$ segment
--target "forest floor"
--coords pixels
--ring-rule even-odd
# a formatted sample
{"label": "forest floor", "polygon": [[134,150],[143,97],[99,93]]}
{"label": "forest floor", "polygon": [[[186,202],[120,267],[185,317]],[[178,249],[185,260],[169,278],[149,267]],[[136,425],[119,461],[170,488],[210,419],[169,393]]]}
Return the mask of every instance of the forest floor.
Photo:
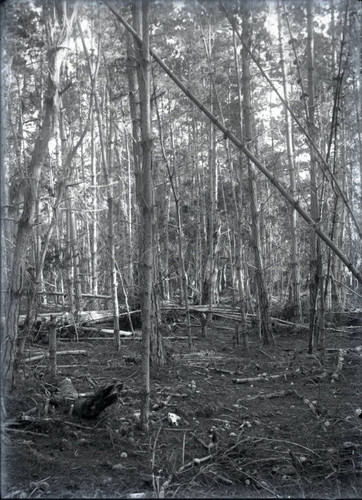
{"label": "forest floor", "polygon": [[[57,380],[50,379],[44,360],[25,364],[16,391],[6,403],[7,416],[2,425],[2,496],[9,498],[196,498],[229,497],[254,498],[359,498],[362,493],[362,369],[361,326],[346,326],[327,331],[325,353],[307,354],[307,330],[297,332],[286,327],[275,333],[276,346],[263,347],[256,335],[250,331],[247,350],[233,342],[233,323],[221,319],[211,322],[207,338],[200,338],[200,329],[194,327],[194,349],[190,351],[185,340],[165,340],[168,356],[168,363],[161,368],[151,367],[151,399],[150,432],[142,433],[137,420],[140,407],[139,391],[141,386],[141,341],[132,339],[122,340],[121,352],[116,352],[113,341],[80,336],[80,342],[58,342],[58,350],[85,349],[88,355],[63,355],[58,357],[59,373]],[[59,409],[43,414],[46,399],[64,377],[69,377],[79,392],[90,392],[103,385],[119,379],[124,385],[118,401],[103,412],[97,420],[82,420]],[[177,426],[169,422],[168,412],[181,417]],[[181,328],[173,331],[172,336],[187,335]],[[214,430],[218,441],[210,440],[210,429]],[[34,345],[32,350],[47,349]]]}

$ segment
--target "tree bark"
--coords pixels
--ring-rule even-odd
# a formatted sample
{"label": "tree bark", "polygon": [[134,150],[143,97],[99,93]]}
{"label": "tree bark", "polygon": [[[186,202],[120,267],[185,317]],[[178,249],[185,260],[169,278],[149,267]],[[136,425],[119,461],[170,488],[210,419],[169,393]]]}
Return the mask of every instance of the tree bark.
{"label": "tree bark", "polygon": [[[318,303],[318,295],[320,287],[322,267],[320,241],[314,231],[310,231],[310,327],[308,352],[312,354],[318,335],[319,324]],[[312,0],[307,0],[307,26],[308,30],[307,45],[308,69],[308,124],[309,134],[315,142],[316,137],[315,120],[315,97],[314,99],[315,87],[314,58],[314,34],[313,23]],[[317,186],[316,156],[313,148],[310,148],[310,188],[311,210],[311,216],[318,224],[320,219]]]}
{"label": "tree bark", "polygon": [[150,392],[150,341],[153,327],[152,320],[154,316],[152,300],[153,284],[153,209],[154,201],[151,163],[152,157],[151,114],[151,89],[150,85],[151,65],[149,50],[149,2],[145,0],[138,0],[136,6],[137,16],[141,16],[142,36],[142,44],[135,40],[138,53],[138,80],[140,96],[141,110],[142,182],[142,195],[140,200],[141,228],[141,260],[140,264],[141,290],[142,342],[143,340],[142,365],[143,377],[141,403],[141,428],[148,431]]}

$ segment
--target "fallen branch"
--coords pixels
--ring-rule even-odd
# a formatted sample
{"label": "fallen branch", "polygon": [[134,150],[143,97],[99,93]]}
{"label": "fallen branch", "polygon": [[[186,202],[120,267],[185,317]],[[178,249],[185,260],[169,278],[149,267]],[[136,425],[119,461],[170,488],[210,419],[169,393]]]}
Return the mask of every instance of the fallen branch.
{"label": "fallen branch", "polygon": [[226,374],[231,375],[239,375],[242,373],[238,371],[233,371],[217,368],[215,367],[211,369],[215,371],[218,373]]}
{"label": "fallen branch", "polygon": [[5,432],[10,432],[26,434],[34,435],[36,436],[49,437],[49,435],[44,433],[38,432],[29,431],[20,429],[9,428],[9,427],[3,430],[7,431]]}
{"label": "fallen branch", "polygon": [[234,482],[218,473],[214,471],[210,470],[208,470],[208,473],[212,474],[216,480],[217,480],[225,484],[229,485],[233,485],[234,483]]}
{"label": "fallen branch", "polygon": [[23,421],[38,423],[52,423],[54,422],[72,426],[82,429],[87,430],[93,430],[94,427],[90,427],[79,424],[72,422],[62,420],[57,418],[53,418],[47,417],[45,418],[33,417],[25,415],[20,419]]}
{"label": "fallen branch", "polygon": [[207,449],[208,451],[209,447],[206,443],[193,433],[191,433],[191,436],[200,444],[206,449]]}
{"label": "fallen branch", "polygon": [[233,383],[236,384],[241,384],[245,383],[263,381],[267,381],[271,379],[285,378],[285,380],[287,375],[286,373],[282,374],[272,375],[263,374],[259,376],[255,377],[251,377],[239,379],[233,379]]}
{"label": "fallen branch", "polygon": [[249,395],[246,397],[248,402],[249,401],[254,400],[259,398],[262,399],[269,399],[288,396],[294,392],[291,390],[282,390],[280,391],[276,391],[272,393],[266,394],[258,394],[253,396]]}
{"label": "fallen branch", "polygon": [[[57,351],[56,356],[62,355],[87,355],[87,351],[83,350],[69,350],[65,351]],[[45,353],[33,356],[34,357],[27,358],[23,360],[25,364],[26,363],[32,362],[36,361],[41,360],[46,357],[49,357],[49,353],[45,351]]]}
{"label": "fallen branch", "polygon": [[[187,340],[190,338],[187,336],[165,336],[164,339],[171,340],[171,341],[176,340]],[[192,337],[192,340],[200,340],[200,338],[196,336]]]}

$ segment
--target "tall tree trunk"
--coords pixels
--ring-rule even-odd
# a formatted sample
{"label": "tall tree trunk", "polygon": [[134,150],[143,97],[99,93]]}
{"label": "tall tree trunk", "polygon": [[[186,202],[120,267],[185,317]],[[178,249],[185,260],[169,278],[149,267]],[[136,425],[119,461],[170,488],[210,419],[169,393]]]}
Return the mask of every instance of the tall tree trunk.
{"label": "tall tree trunk", "polygon": [[[243,169],[242,152],[239,151],[237,162],[236,174],[237,183],[235,189],[235,200],[236,222],[237,226],[235,248],[235,259],[237,278],[241,318],[241,329],[244,336],[246,347],[246,305],[244,279],[243,253],[242,230],[243,200],[242,167]],[[243,134],[242,125],[243,120],[242,111],[241,78],[238,52],[235,31],[233,31],[233,49],[235,70],[237,82],[238,99],[239,133],[241,138]]]}
{"label": "tall tree trunk", "polygon": [[140,16],[141,20],[137,25],[142,27],[142,35],[143,44],[139,44],[135,39],[138,55],[138,80],[141,108],[141,135],[142,157],[142,194],[139,200],[140,204],[141,226],[141,260],[140,264],[141,288],[142,343],[143,341],[142,366],[143,375],[141,405],[141,426],[144,430],[148,429],[150,393],[150,341],[152,333],[154,315],[152,301],[153,279],[153,183],[151,165],[152,144],[151,129],[151,64],[149,50],[149,2],[145,0],[139,0],[136,4],[136,16]]}
{"label": "tall tree trunk", "polygon": [[[290,212],[291,246],[291,297],[293,308],[293,315],[298,322],[302,322],[301,294],[300,283],[300,273],[298,256],[297,235],[297,211],[292,207]],[[286,107],[284,105],[285,128],[287,147],[288,168],[289,172],[290,188],[291,195],[295,198],[296,192],[295,167],[293,153],[293,144],[291,118]],[[281,63],[283,86],[284,101],[288,102],[288,91],[284,57],[283,42],[281,19],[281,8],[279,0],[278,1],[278,26],[279,48]]]}
{"label": "tall tree trunk", "polygon": [[114,241],[115,237],[114,232],[114,199],[111,174],[113,162],[113,150],[114,146],[113,141],[113,122],[114,118],[113,115],[114,111],[111,107],[109,119],[109,137],[108,156],[105,169],[106,175],[105,181],[108,186],[107,191],[107,205],[108,211],[107,215],[108,229],[107,239],[108,237],[108,247],[110,262],[110,281],[112,301],[113,325],[114,331],[115,347],[118,352],[121,348],[119,329],[120,331],[119,322],[118,288],[117,277],[116,262],[115,245]]}
{"label": "tall tree trunk", "polygon": [[[92,209],[93,211],[91,220],[90,239],[90,245],[91,261],[90,265],[91,273],[91,280],[90,293],[94,295],[98,295],[97,259],[98,243],[98,231],[97,222],[98,218],[97,213],[98,206],[97,187],[98,183],[97,178],[96,144],[95,137],[94,116],[94,112],[92,112],[91,119],[91,173],[92,199]],[[94,309],[96,302],[96,298],[92,303]]]}
{"label": "tall tree trunk", "polygon": [[[258,313],[260,324],[260,330],[264,345],[270,344],[273,340],[271,329],[269,309],[269,304],[266,287],[260,245],[259,220],[257,206],[256,181],[254,167],[249,158],[247,158],[248,174],[248,185],[251,215],[251,236],[255,265],[255,272],[258,300]],[[242,55],[242,73],[243,95],[243,108],[244,142],[250,144],[250,148],[252,147],[253,133],[253,123],[254,119],[252,110],[250,84],[250,57],[248,53],[245,49],[246,45],[250,46],[251,40],[251,19],[250,6],[243,4],[242,9],[243,42]]]}
{"label": "tall tree trunk", "polygon": [[[312,229],[310,232],[310,321],[309,344],[308,352],[312,353],[314,349],[318,334],[318,294],[320,285],[321,273],[321,256],[320,241],[315,233]],[[307,27],[308,31],[307,44],[308,72],[308,131],[314,142],[316,138],[315,119],[315,97],[314,99],[315,87],[314,56],[314,34],[313,23],[312,0],[307,0]],[[310,146],[310,187],[311,209],[311,217],[318,223],[320,218],[319,215],[319,207],[317,187],[317,174],[315,150]]]}
{"label": "tall tree trunk", "polygon": [[[8,114],[10,79],[8,72],[9,65],[7,60],[5,46],[8,34],[7,31],[8,22],[7,13],[8,12],[7,5],[4,3],[0,5],[0,28],[1,32],[0,41],[0,64],[1,70],[0,101],[1,118],[0,121],[0,192],[1,214],[0,226],[1,230],[0,235],[0,257],[1,261],[0,282],[0,300],[1,320],[0,327],[1,342],[0,346],[3,354],[5,351],[5,339],[7,334],[3,318],[4,311],[8,310],[9,304],[9,270],[11,266],[11,256],[12,226],[9,207],[9,175],[7,118],[12,118]],[[17,152],[17,159],[20,166],[21,163],[20,152]],[[2,371],[7,370],[6,365],[2,364]],[[3,416],[3,405],[1,405],[1,416]],[[15,351],[13,354],[9,353],[10,356],[15,356]],[[15,336],[13,332],[13,341],[15,341]],[[12,378],[11,372],[8,377]],[[12,344],[6,347],[11,348]],[[3,385],[3,392],[6,387]],[[16,138],[16,133],[12,133]],[[3,356],[1,361],[4,362]],[[8,362],[12,362],[10,358]]]}
{"label": "tall tree trunk", "polygon": [[[137,75],[137,69],[138,63],[137,52],[135,48],[136,42],[133,42],[131,33],[127,32],[126,38],[127,50],[127,71],[129,98],[130,113],[132,122],[131,149],[133,158],[135,181],[135,195],[136,199],[135,212],[135,221],[137,225],[140,221],[141,187],[141,164],[142,158],[140,130],[140,112],[139,89]],[[141,16],[136,14],[137,2],[132,2],[132,11],[133,25],[136,32],[141,34]],[[139,265],[135,270],[138,276],[135,282],[138,291],[140,286],[139,275]],[[135,247],[140,248],[139,242],[140,230],[135,235]],[[133,302],[138,304],[140,299],[138,292]],[[140,259],[140,252],[136,257],[138,264]]]}
{"label": "tall tree trunk", "polygon": [[[2,379],[5,392],[11,389],[14,383],[14,369],[15,351],[18,332],[17,326],[18,322],[20,302],[23,290],[24,276],[29,239],[33,228],[38,187],[44,160],[47,153],[49,141],[53,134],[56,117],[58,110],[60,73],[63,62],[69,50],[69,43],[77,8],[72,9],[71,16],[67,16],[70,6],[64,1],[58,4],[58,8],[54,10],[60,30],[56,30],[54,24],[52,33],[54,36],[54,40],[48,40],[48,64],[49,69],[44,107],[44,118],[32,153],[27,175],[23,182],[23,208],[18,225],[13,257],[8,307],[6,313],[6,336],[2,353]],[[49,6],[43,5],[44,10]]]}

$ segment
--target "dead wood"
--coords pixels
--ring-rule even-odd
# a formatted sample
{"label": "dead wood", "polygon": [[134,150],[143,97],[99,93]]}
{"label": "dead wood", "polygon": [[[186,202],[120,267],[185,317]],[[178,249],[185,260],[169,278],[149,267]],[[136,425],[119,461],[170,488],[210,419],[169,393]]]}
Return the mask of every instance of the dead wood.
{"label": "dead wood", "polygon": [[[187,340],[190,338],[187,336],[165,336],[164,339],[172,341],[174,340],[178,341],[176,340],[184,341],[182,340]],[[199,337],[193,335],[192,340],[200,340]]]}
{"label": "dead wood", "polygon": [[288,396],[293,393],[293,390],[282,390],[280,391],[276,391],[272,393],[264,394],[259,394],[252,396],[248,395],[246,398],[248,402],[249,401],[257,399],[269,399]]}
{"label": "dead wood", "polygon": [[96,419],[106,408],[114,403],[118,399],[119,393],[123,386],[123,383],[116,381],[112,382],[111,384],[100,387],[95,393],[88,393],[82,394],[82,396],[87,395],[86,399],[82,398],[75,388],[71,379],[69,378],[65,378],[60,383],[57,394],[52,398],[51,402],[57,406],[64,406],[70,409],[69,413],[73,414],[85,419]]}
{"label": "dead wood", "polygon": [[207,450],[209,449],[209,445],[204,442],[204,441],[193,433],[191,433],[191,436],[200,444]]}
{"label": "dead wood", "polygon": [[239,371],[233,371],[222,369],[215,367],[214,368],[210,368],[218,373],[220,373],[230,375],[239,375],[242,373]]}
{"label": "dead wood", "polygon": [[[57,351],[56,354],[57,356],[62,355],[87,355],[87,351],[83,350],[68,350],[64,351]],[[45,351],[45,353],[26,358],[22,361],[25,363],[33,362],[36,361],[41,360],[45,357],[49,357],[49,353]]]}
{"label": "dead wood", "polygon": [[73,414],[85,419],[94,419],[98,417],[105,409],[117,401],[119,393],[123,386],[123,382],[113,382],[112,384],[105,386],[101,387],[93,396],[89,397],[84,401],[77,401],[74,407]]}
{"label": "dead wood", "polygon": [[[209,305],[193,305],[189,307],[190,312],[203,313],[210,313],[215,316],[234,321],[239,322],[241,321],[241,315],[239,311],[228,306],[221,307],[219,306],[214,306],[211,311]],[[271,317],[271,321],[280,325],[303,329],[307,329],[310,327],[304,324],[296,323],[280,319],[281,318]],[[163,309],[167,311],[173,311],[177,312],[186,310],[183,306],[175,305],[164,305]],[[247,314],[246,321],[249,322],[256,318],[256,314]],[[225,329],[229,329],[219,326],[216,328]]]}
{"label": "dead wood", "polygon": [[271,379],[286,378],[286,376],[292,374],[290,373],[282,373],[284,374],[271,375],[263,374],[259,376],[255,377],[251,377],[239,379],[233,379],[233,383],[236,384],[240,384],[252,382],[263,381],[267,381]]}
{"label": "dead wood", "polygon": [[[37,294],[43,296],[64,296],[66,299],[67,293],[65,292],[59,292],[53,291],[55,292],[45,291],[47,292],[42,291],[38,291]],[[89,298],[106,299],[110,299],[113,297],[105,295],[89,294],[82,294],[82,297]]]}
{"label": "dead wood", "polygon": [[[113,340],[114,342],[114,337],[81,337],[83,338],[79,338],[79,342],[86,341],[108,341]],[[141,336],[133,338],[132,335],[131,336],[123,337],[122,336],[122,341],[131,340],[139,341],[141,340]]]}
{"label": "dead wood", "polygon": [[21,417],[22,422],[23,421],[38,423],[53,423],[53,422],[76,427],[81,429],[88,430],[93,430],[93,428],[92,427],[88,427],[74,422],[67,421],[57,418],[47,417],[43,418],[39,417],[34,417],[25,415]]}

